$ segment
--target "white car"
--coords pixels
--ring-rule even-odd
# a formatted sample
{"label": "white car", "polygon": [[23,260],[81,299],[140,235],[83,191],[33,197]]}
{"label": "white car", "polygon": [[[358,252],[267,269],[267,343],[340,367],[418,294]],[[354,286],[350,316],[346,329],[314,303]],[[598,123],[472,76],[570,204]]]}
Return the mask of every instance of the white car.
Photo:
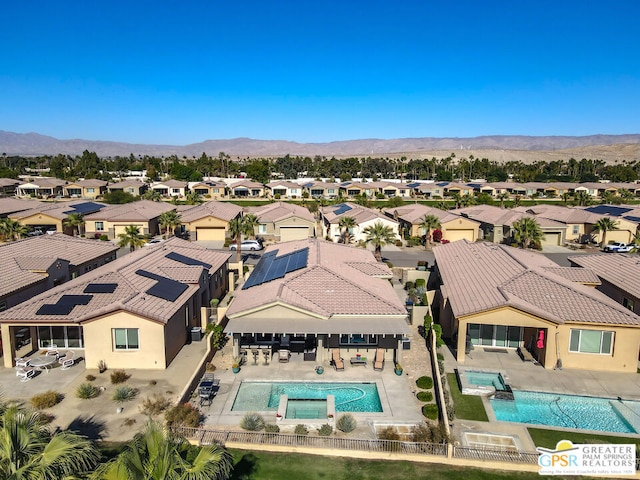
{"label": "white car", "polygon": [[635,244],[628,244],[621,242],[615,242],[610,244],[605,245],[604,252],[626,253],[631,252],[635,248]]}
{"label": "white car", "polygon": [[163,242],[163,240],[161,239],[154,239],[150,240],[143,246],[148,247],[155,246]]}
{"label": "white car", "polygon": [[[241,251],[258,251],[263,249],[263,245],[256,240],[246,240],[241,242]],[[237,250],[237,243],[233,243],[229,245],[229,249],[233,251]]]}

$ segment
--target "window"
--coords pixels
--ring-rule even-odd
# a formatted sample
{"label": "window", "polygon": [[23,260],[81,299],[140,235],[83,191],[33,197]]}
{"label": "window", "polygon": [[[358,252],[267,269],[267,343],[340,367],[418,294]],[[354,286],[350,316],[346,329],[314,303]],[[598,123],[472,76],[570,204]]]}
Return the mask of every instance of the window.
{"label": "window", "polygon": [[267,231],[266,224],[260,224],[259,227],[258,233],[261,234],[266,234]]}
{"label": "window", "polygon": [[622,303],[624,307],[632,311],[634,311],[634,302],[631,300],[625,297],[623,297],[623,301]]}
{"label": "window", "polygon": [[128,192],[132,194],[135,192],[134,188],[128,188]]}
{"label": "window", "polygon": [[614,331],[585,330],[571,329],[569,352],[571,352],[605,354],[610,355],[612,351]]}
{"label": "window", "polygon": [[94,193],[95,191],[95,189],[93,188],[88,188],[86,189],[87,193]]}
{"label": "window", "polygon": [[340,334],[340,344],[345,345],[377,345],[377,340],[376,335],[370,334],[354,334],[350,335],[346,334]]}
{"label": "window", "polygon": [[96,231],[104,231],[104,222],[100,221],[96,221],[95,223],[95,227]]}
{"label": "window", "polygon": [[139,348],[139,334],[137,328],[114,328],[112,330],[113,334],[114,346],[116,350],[131,350]]}
{"label": "window", "polygon": [[172,193],[177,194],[181,193],[180,192],[180,189],[176,188],[173,188],[172,191]]}

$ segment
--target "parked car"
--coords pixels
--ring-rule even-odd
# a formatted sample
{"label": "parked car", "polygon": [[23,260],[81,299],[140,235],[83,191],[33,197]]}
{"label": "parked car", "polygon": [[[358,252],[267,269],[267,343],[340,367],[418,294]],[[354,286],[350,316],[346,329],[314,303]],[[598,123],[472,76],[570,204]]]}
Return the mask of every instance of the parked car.
{"label": "parked car", "polygon": [[603,251],[605,252],[626,253],[630,252],[635,248],[635,244],[628,244],[621,242],[616,242],[609,244],[605,245]]}
{"label": "parked car", "polygon": [[[246,240],[241,242],[241,251],[258,251],[264,248],[260,242],[256,240]],[[237,250],[237,243],[233,243],[229,245],[229,249],[233,251]]]}
{"label": "parked car", "polygon": [[143,246],[148,247],[155,246],[163,242],[163,240],[161,239],[154,239],[150,240]]}

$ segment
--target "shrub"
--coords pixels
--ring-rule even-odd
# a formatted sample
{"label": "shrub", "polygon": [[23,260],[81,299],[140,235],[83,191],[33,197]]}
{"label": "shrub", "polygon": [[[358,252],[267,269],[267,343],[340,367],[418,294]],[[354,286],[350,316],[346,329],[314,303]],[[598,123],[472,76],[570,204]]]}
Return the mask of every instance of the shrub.
{"label": "shrub", "polygon": [[131,376],[132,375],[128,374],[123,370],[116,370],[110,375],[111,383],[114,384],[118,384],[123,383],[128,380]]}
{"label": "shrub", "polygon": [[39,394],[33,396],[30,401],[33,407],[38,410],[43,409],[50,408],[54,406],[64,399],[63,395],[55,391],[49,390],[49,391]]}
{"label": "shrub", "polygon": [[404,289],[408,291],[408,290],[413,289],[414,289],[415,283],[412,281],[407,281],[404,286]]}
{"label": "shrub", "polygon": [[425,404],[422,408],[422,412],[424,416],[432,420],[436,420],[438,417],[439,410],[436,404],[431,403],[429,404]]}
{"label": "shrub", "polygon": [[278,425],[274,424],[271,424],[267,423],[269,424],[265,424],[264,428],[265,432],[270,433],[279,433],[280,431],[280,429]]}
{"label": "shrub", "polygon": [[259,413],[249,412],[243,417],[240,423],[240,427],[245,430],[252,431],[260,431],[265,427],[265,423],[264,419]]}
{"label": "shrub", "polygon": [[123,426],[130,427],[136,424],[136,419],[132,418],[126,418],[122,423]]}
{"label": "shrub", "polygon": [[400,240],[396,240],[395,242],[395,246],[397,247],[401,247],[403,246],[403,242]]}
{"label": "shrub", "polygon": [[156,393],[152,396],[144,398],[140,407],[141,413],[148,416],[153,416],[158,415],[168,409],[171,405],[171,401],[161,395]]}
{"label": "shrub", "polygon": [[202,422],[202,416],[199,410],[195,407],[188,403],[181,403],[169,409],[165,412],[165,419],[167,426],[182,426],[195,428]]}
{"label": "shrub", "polygon": [[97,397],[99,393],[99,389],[93,385],[89,383],[80,384],[76,390],[76,396],[81,399],[89,399]]}
{"label": "shrub", "polygon": [[437,353],[437,360],[440,361],[444,361],[444,355],[440,353]]}
{"label": "shrub", "polygon": [[217,308],[217,307],[219,303],[219,299],[215,298],[214,298],[210,300],[210,304],[211,308]]}
{"label": "shrub", "polygon": [[354,416],[350,414],[343,414],[336,422],[336,428],[344,433],[348,433],[354,430],[357,426],[357,422]]}
{"label": "shrub", "polygon": [[224,328],[220,325],[211,323],[207,325],[206,330],[207,333],[212,333],[211,338],[212,346],[217,349],[223,348],[226,341],[226,335],[224,332]]}
{"label": "shrub", "polygon": [[393,269],[393,263],[387,260],[387,261],[383,262],[387,265],[389,269]]}
{"label": "shrub", "polygon": [[415,288],[418,289],[426,289],[426,280],[424,279],[420,278],[416,280],[415,284]]}
{"label": "shrub", "polygon": [[415,442],[419,442],[442,443],[448,441],[448,439],[444,425],[440,424],[429,424],[423,423],[414,426],[411,431],[412,441]]}
{"label": "shrub", "polygon": [[416,385],[420,388],[426,390],[433,388],[433,380],[431,377],[427,376],[421,376],[423,377],[419,377],[416,381]]}
{"label": "shrub", "polygon": [[417,393],[417,399],[422,402],[429,402],[433,401],[433,396],[432,392],[428,391],[421,391]]}
{"label": "shrub", "polygon": [[323,436],[329,436],[333,433],[333,429],[331,425],[327,424],[323,424],[318,430],[318,435]]}
{"label": "shrub", "polygon": [[398,432],[396,431],[394,427],[390,426],[389,426],[384,429],[378,433],[378,438],[384,440],[400,440],[400,436]]}
{"label": "shrub", "polygon": [[102,241],[109,241],[109,238],[107,234],[101,234],[99,238]]}
{"label": "shrub", "polygon": [[99,373],[104,373],[107,369],[107,365],[105,361],[104,360],[100,360],[98,363],[98,367]]}
{"label": "shrub", "polygon": [[86,375],[85,379],[90,382],[97,380],[95,379],[97,378],[93,375],[90,374]]}
{"label": "shrub", "polygon": [[294,432],[295,434],[300,435],[308,435],[309,433],[309,431],[306,426],[302,424],[297,424],[294,430]]}
{"label": "shrub", "polygon": [[113,393],[112,400],[123,403],[124,402],[130,401],[135,398],[138,392],[135,388],[128,386],[118,387]]}

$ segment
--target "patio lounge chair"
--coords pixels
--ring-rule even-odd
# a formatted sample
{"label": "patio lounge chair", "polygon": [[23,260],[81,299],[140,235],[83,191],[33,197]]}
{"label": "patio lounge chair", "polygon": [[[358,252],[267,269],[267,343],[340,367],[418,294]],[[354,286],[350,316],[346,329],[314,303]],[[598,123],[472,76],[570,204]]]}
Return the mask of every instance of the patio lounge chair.
{"label": "patio lounge chair", "polygon": [[342,357],[340,357],[340,352],[338,348],[332,350],[332,356],[331,365],[333,365],[336,371],[343,371],[344,369],[344,361]]}
{"label": "patio lounge chair", "polygon": [[289,359],[291,355],[290,351],[285,349],[278,350],[278,354],[279,362],[284,363],[290,362],[289,361]]}
{"label": "patio lounge chair", "polygon": [[34,369],[30,367],[20,367],[16,369],[16,376],[21,378],[20,382],[26,382],[30,380],[35,374],[35,369]]}
{"label": "patio lounge chair", "polygon": [[73,351],[68,351],[63,355],[58,358],[58,362],[61,366],[63,371],[71,367],[75,364],[75,360],[74,357],[75,355]]}
{"label": "patio lounge chair", "polygon": [[374,370],[378,371],[382,371],[384,368],[384,349],[382,348],[377,348],[373,366]]}
{"label": "patio lounge chair", "polygon": [[16,358],[15,361],[15,366],[18,367],[28,367],[31,359],[23,358]]}

